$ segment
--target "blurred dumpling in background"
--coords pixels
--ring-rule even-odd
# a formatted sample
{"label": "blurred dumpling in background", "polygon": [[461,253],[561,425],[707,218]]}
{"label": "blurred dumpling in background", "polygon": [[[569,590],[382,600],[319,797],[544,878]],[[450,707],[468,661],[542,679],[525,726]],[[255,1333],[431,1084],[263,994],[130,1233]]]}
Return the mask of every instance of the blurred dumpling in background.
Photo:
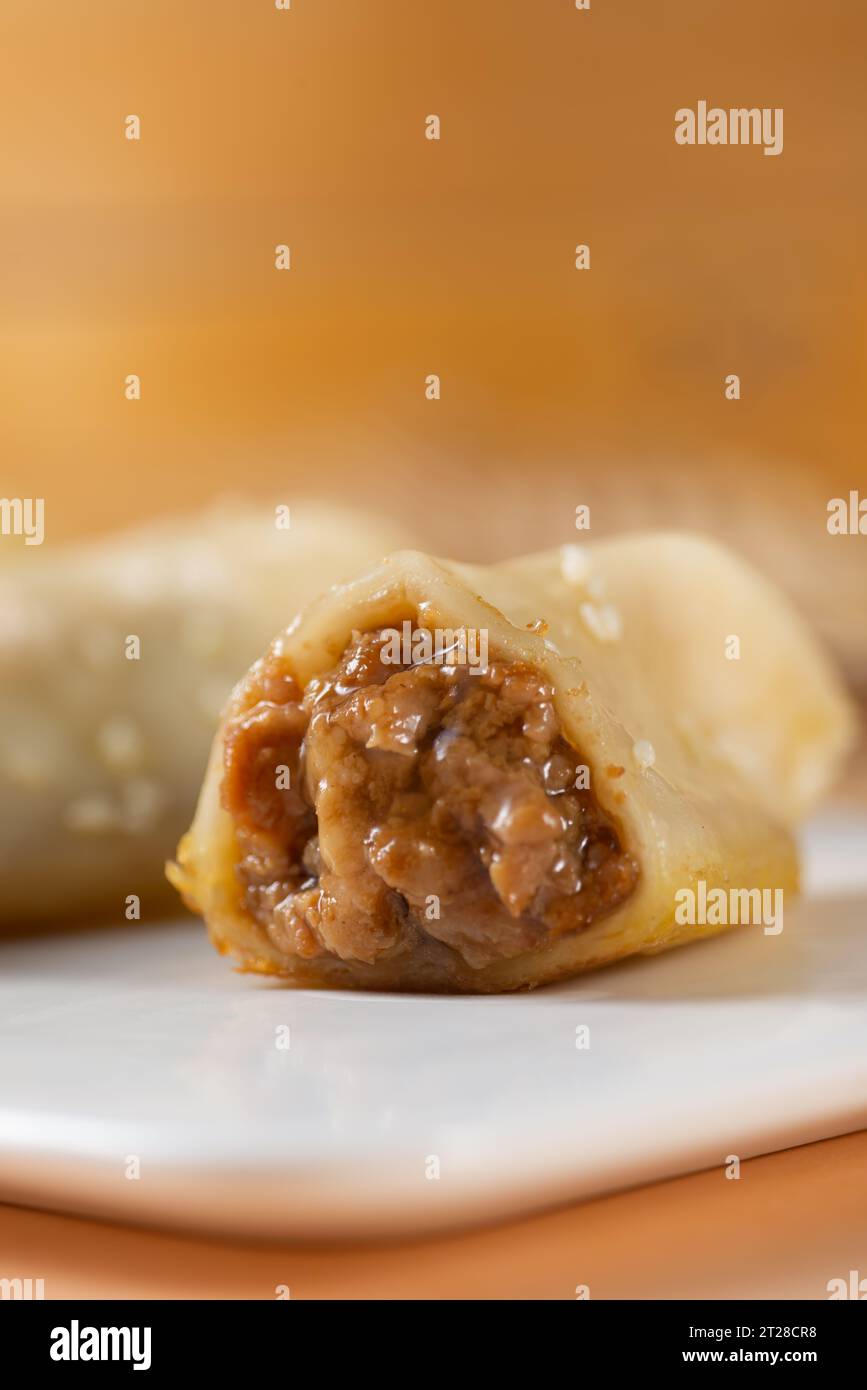
{"label": "blurred dumpling in background", "polygon": [[409,539],[402,530],[370,515],[320,503],[298,504],[290,516],[228,499],[201,513],[152,524],[55,551],[27,550],[0,572],[0,925],[5,927],[105,913],[122,920],[128,895],[138,895],[145,918],[168,898],[162,865],[192,813],[216,719],[234,684],[290,614],[335,582]]}

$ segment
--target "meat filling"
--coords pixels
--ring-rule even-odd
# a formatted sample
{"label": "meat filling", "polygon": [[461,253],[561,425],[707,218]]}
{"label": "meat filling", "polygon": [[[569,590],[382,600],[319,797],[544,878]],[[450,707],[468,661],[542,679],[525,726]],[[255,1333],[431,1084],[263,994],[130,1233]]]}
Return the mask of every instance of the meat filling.
{"label": "meat filling", "polygon": [[238,714],[226,733],[223,804],[233,817],[242,855],[238,870],[247,908],[282,952],[308,958],[330,953],[344,960],[372,963],[384,954],[412,950],[429,937],[447,944],[474,969],[524,952],[564,934],[582,930],[623,903],[635,886],[638,870],[589,787],[580,756],[562,736],[550,684],[529,664],[494,660],[480,670],[440,661],[407,666],[391,664],[383,632],[368,632],[354,640],[334,669],[302,690],[271,656],[251,671]]}

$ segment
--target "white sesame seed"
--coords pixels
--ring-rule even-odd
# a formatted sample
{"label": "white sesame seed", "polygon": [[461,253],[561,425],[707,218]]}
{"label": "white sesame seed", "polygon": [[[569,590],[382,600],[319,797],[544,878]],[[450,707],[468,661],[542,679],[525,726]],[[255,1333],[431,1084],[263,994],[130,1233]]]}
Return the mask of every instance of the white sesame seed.
{"label": "white sesame seed", "polygon": [[606,643],[619,641],[622,635],[622,621],[619,611],[611,604],[598,605],[590,603],[582,603],[579,610],[582,620],[587,628],[598,641]]}
{"label": "white sesame seed", "polygon": [[560,570],[562,579],[569,584],[577,586],[584,584],[590,571],[590,559],[585,548],[575,544],[566,544],[560,547]]}
{"label": "white sesame seed", "polygon": [[652,766],[655,762],[655,750],[651,742],[645,739],[635,741],[632,750],[633,757],[637,765],[643,770]]}
{"label": "white sesame seed", "polygon": [[544,643],[545,648],[554,654],[559,656],[561,654],[560,649],[554,642],[545,638]]}

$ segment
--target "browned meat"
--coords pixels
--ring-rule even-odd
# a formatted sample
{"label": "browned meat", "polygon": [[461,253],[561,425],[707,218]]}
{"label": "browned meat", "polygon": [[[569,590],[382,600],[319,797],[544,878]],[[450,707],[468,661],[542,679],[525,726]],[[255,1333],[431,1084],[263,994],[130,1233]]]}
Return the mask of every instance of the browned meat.
{"label": "browned meat", "polygon": [[308,957],[330,952],[344,959],[371,963],[384,953],[410,950],[425,933],[455,949],[472,968],[519,954],[546,939],[583,929],[622,903],[636,886],[638,867],[621,846],[614,825],[579,776],[582,760],[561,734],[550,685],[527,664],[494,661],[475,674],[464,664],[389,665],[383,633],[371,632],[353,641],[336,668],[301,691],[273,657],[256,665],[248,679],[243,709],[226,734],[223,803],[233,817],[242,852],[239,869],[247,906],[283,952]]}

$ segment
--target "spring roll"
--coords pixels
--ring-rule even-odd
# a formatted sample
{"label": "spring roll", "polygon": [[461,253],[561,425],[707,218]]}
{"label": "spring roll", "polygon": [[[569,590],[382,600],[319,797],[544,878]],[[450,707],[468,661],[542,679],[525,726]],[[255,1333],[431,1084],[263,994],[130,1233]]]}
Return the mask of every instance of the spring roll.
{"label": "spring roll", "polygon": [[188,903],[205,917],[214,944],[245,968],[308,985],[418,991],[500,991],[539,985],[640,952],[650,953],[723,930],[729,914],[682,911],[685,889],[706,904],[714,890],[789,893],[798,886],[793,826],[830,784],[853,735],[850,707],[823,655],[783,597],[730,552],[700,537],[635,535],[480,568],[405,551],[314,602],[275,642],[234,691],[217,735],[195,818],[168,873]]}
{"label": "spring roll", "polygon": [[226,502],[203,513],[60,549],[31,550],[0,572],[0,921],[5,927],[98,914],[145,916],[175,900],[165,884],[164,863],[193,812],[217,717],[233,686],[290,612],[336,581],[395,547],[402,537],[385,522],[340,509],[298,504],[291,513]]}

